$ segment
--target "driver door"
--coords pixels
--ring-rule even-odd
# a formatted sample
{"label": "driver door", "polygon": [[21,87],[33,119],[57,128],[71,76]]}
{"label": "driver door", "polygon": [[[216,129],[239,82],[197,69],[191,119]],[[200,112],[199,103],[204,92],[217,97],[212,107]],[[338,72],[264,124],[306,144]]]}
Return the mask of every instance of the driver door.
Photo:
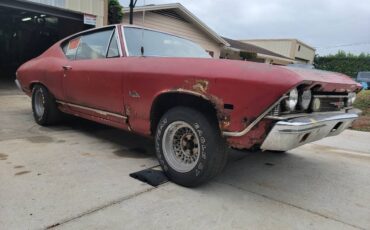
{"label": "driver door", "polygon": [[65,50],[66,55],[70,60],[62,67],[64,72],[63,83],[63,87],[65,98],[67,102],[76,106],[70,108],[79,110],[84,109],[90,111],[94,110],[102,114],[108,112],[118,114],[123,114],[124,97],[123,92],[123,76],[122,61],[119,49],[117,32],[115,27],[111,27],[86,33],[69,41]]}

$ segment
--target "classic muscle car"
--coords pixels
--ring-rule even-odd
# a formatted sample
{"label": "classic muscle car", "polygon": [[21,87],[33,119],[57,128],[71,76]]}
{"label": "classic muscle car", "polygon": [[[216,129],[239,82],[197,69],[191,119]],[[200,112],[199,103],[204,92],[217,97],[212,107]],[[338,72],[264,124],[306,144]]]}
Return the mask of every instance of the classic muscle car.
{"label": "classic muscle car", "polygon": [[32,108],[35,121],[41,126],[52,125],[59,121],[63,112],[146,136],[154,138],[156,155],[164,171],[172,181],[185,186],[196,186],[212,178],[222,170],[227,159],[226,147],[241,149],[256,149],[278,151],[286,151],[301,145],[341,133],[345,129],[358,117],[358,112],[352,108],[357,92],[361,89],[360,85],[343,74],[306,69],[278,66],[251,62],[213,59],[198,45],[186,39],[166,33],[134,26],[114,25],[82,32],[71,36],[55,44],[40,56],[24,64],[18,69],[16,82],[23,91],[32,98]]}

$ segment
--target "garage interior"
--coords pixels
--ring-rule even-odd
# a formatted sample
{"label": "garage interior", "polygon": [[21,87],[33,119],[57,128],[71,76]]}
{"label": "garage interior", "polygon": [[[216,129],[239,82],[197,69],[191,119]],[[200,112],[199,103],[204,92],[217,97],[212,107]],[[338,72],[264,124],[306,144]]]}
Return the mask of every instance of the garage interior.
{"label": "garage interior", "polygon": [[60,39],[77,32],[94,27],[94,26],[84,24],[84,17],[83,13],[76,12],[41,4],[24,1],[12,0],[1,0],[0,5],[0,89],[6,87],[14,85],[15,73],[18,67],[25,62],[33,58],[38,56]]}

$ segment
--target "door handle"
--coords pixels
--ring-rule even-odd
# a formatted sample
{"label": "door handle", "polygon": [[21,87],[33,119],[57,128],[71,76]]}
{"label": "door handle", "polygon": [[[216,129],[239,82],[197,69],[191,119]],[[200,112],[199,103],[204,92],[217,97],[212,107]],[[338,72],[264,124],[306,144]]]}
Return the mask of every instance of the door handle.
{"label": "door handle", "polygon": [[69,70],[73,68],[72,67],[68,65],[66,65],[64,66],[61,67],[65,70]]}

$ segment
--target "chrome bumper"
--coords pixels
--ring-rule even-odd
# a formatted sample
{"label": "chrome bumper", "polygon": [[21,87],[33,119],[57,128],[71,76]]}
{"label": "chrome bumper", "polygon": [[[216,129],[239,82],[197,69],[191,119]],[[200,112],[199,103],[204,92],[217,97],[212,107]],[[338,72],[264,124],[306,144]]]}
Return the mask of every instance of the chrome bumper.
{"label": "chrome bumper", "polygon": [[16,78],[15,83],[17,85],[18,89],[22,91],[21,85],[20,84],[18,80]]}
{"label": "chrome bumper", "polygon": [[337,135],[350,126],[355,119],[358,118],[358,114],[362,112],[358,110],[359,111],[352,111],[340,113],[333,113],[309,115],[303,117],[293,118],[277,122],[269,133],[261,146],[261,149],[265,150],[286,151],[297,147],[304,144],[319,140],[326,137]]}

